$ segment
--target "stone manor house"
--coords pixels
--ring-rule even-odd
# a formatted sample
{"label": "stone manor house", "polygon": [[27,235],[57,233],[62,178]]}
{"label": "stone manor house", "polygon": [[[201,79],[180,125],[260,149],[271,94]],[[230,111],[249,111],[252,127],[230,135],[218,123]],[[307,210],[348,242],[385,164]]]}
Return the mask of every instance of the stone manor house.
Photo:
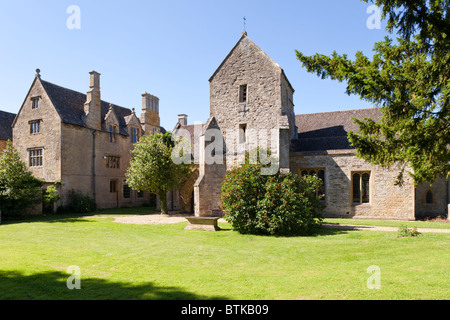
{"label": "stone manor house", "polygon": [[[402,187],[394,185],[398,172],[367,163],[357,157],[347,138],[347,131],[358,131],[351,118],[379,120],[381,111],[375,108],[319,113],[294,114],[294,90],[282,68],[255,44],[245,32],[210,78],[210,115],[205,123],[190,125],[185,114],[178,115],[178,121],[173,129],[174,136],[188,137],[191,141],[193,158],[199,160],[195,170],[180,189],[169,192],[168,199],[169,209],[193,213],[198,216],[220,216],[220,185],[226,171],[238,164],[242,154],[261,145],[271,149],[272,155],[278,158],[278,169],[301,174],[317,174],[323,181],[321,191],[326,204],[325,217],[371,218],[411,220],[425,216],[447,216],[450,189],[448,180],[439,179],[433,183],[415,187],[409,176]],[[166,131],[160,126],[158,98],[147,93],[142,94],[142,110],[139,118],[135,111],[100,100],[100,74],[94,71],[90,73],[89,91],[84,94],[44,81],[38,71],[17,115],[0,111],[0,152],[6,140],[12,138],[15,147],[36,176],[46,181],[48,185],[58,182],[62,198],[57,205],[65,205],[70,190],[80,190],[94,198],[99,208],[141,205],[149,200],[150,195],[145,192],[139,193],[128,188],[124,175],[129,163],[133,146],[142,135]],[[210,131],[221,132],[223,150],[213,149],[214,164],[207,160],[213,140]],[[301,106],[301,111],[308,112],[308,106]]]}

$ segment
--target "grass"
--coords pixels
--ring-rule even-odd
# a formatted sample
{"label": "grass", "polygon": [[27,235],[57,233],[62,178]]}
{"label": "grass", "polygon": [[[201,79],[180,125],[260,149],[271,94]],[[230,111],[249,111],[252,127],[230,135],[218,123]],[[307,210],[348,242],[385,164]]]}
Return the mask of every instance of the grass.
{"label": "grass", "polygon": [[326,218],[323,223],[338,224],[363,225],[372,226],[395,227],[400,227],[405,226],[409,228],[415,228],[413,227],[421,228],[444,229],[450,229],[450,223],[441,221],[436,221],[432,220],[428,221],[406,221],[384,220],[373,220],[351,219],[336,219]]}
{"label": "grass", "polygon": [[[220,222],[221,232],[185,231],[186,222],[169,225],[135,225],[114,223],[112,217],[133,214],[146,214],[154,212],[150,207],[98,211],[89,216],[74,215],[37,217],[19,221],[6,222],[0,226],[0,299],[211,299],[261,300],[296,299],[449,299],[450,283],[448,274],[450,234],[426,233],[414,238],[398,238],[396,232],[353,231],[322,229],[312,237],[272,237],[245,235],[234,232],[228,224]],[[66,284],[68,278],[67,267],[77,265],[81,272],[81,290],[68,290]],[[367,288],[368,268],[375,265],[380,268],[381,288],[372,290]],[[331,223],[350,223],[334,219],[325,221]]]}

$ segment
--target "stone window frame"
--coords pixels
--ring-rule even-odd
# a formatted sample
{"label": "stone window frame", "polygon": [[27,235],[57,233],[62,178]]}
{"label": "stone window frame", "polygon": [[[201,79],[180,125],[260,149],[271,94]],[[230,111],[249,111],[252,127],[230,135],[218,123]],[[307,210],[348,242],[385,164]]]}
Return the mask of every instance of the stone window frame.
{"label": "stone window frame", "polygon": [[31,148],[27,149],[29,158],[29,167],[42,167],[43,165],[44,152],[44,148],[42,147],[38,147],[34,148]]}
{"label": "stone window frame", "polygon": [[140,129],[137,127],[130,127],[130,138],[132,143],[135,143],[139,142],[140,133]]}
{"label": "stone window frame", "polygon": [[110,193],[118,193],[118,181],[117,179],[113,179],[109,181],[110,189]]}
{"label": "stone window frame", "polygon": [[124,199],[131,199],[132,195],[132,189],[125,180],[123,183],[122,190],[122,194]]}
{"label": "stone window frame", "polygon": [[41,102],[39,102],[41,98],[41,96],[33,96],[35,97],[31,97],[32,107],[32,109],[38,109],[39,107],[39,103]]}
{"label": "stone window frame", "polygon": [[120,163],[121,157],[117,155],[106,154],[104,157],[105,161],[105,167],[108,169],[120,169]]}
{"label": "stone window frame", "polygon": [[28,122],[30,125],[30,134],[40,134],[41,132],[41,125],[42,119],[37,119],[35,120],[31,120]]}
{"label": "stone window frame", "polygon": [[239,103],[248,103],[248,84],[241,84],[239,87],[239,92],[238,99]]}
{"label": "stone window frame", "polygon": [[108,125],[109,139],[111,143],[115,143],[117,141],[116,136],[118,132],[117,127],[118,129],[118,126],[114,124],[110,124]]}
{"label": "stone window frame", "polygon": [[324,167],[315,167],[311,168],[300,168],[299,171],[298,170],[300,176],[303,176],[306,170],[306,175],[312,175],[313,170],[318,177],[318,175],[319,171],[323,171],[322,187],[321,185],[322,190],[317,190],[317,195],[323,195],[321,201],[326,202],[326,168]]}
{"label": "stone window frame", "polygon": [[[361,171],[352,171],[351,173],[350,190],[350,201],[352,205],[366,205],[371,203],[372,185],[373,185],[372,180],[372,172],[369,170],[363,170]],[[357,173],[359,176],[359,201],[354,201],[354,177]],[[368,187],[365,189],[369,192],[368,193],[367,201],[363,201],[366,199],[363,195],[363,175],[367,174],[370,175],[369,176],[368,183]]]}
{"label": "stone window frame", "polygon": [[247,143],[247,136],[248,128],[247,123],[241,123],[238,128],[239,132],[239,142],[240,144],[244,144]]}

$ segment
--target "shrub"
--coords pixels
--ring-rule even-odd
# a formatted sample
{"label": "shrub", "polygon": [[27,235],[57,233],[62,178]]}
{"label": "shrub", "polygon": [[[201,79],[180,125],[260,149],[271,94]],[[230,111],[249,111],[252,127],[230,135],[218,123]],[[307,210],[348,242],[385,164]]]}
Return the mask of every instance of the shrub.
{"label": "shrub", "polygon": [[96,205],[93,199],[86,194],[82,194],[81,192],[72,190],[69,193],[69,203],[67,206],[58,208],[58,213],[86,213],[91,212],[96,210]]}
{"label": "shrub", "polygon": [[222,186],[221,207],[225,214],[224,218],[231,224],[235,230],[241,233],[275,235],[293,235],[310,234],[315,226],[322,221],[321,214],[323,206],[317,194],[321,181],[315,176],[306,176],[302,177],[292,174],[282,174],[278,173],[272,176],[261,175],[261,163],[250,164],[247,156],[245,164],[226,173]]}
{"label": "shrub", "polygon": [[52,204],[57,202],[60,198],[60,196],[56,186],[55,185],[51,185],[49,186],[48,186],[44,193],[43,200],[45,204]]}
{"label": "shrub", "polygon": [[28,169],[25,163],[21,160],[19,152],[13,146],[10,140],[8,140],[6,147],[0,155],[0,210],[5,219],[26,214],[28,209],[42,202],[42,191],[43,181],[34,177]]}
{"label": "shrub", "polygon": [[398,237],[412,237],[417,236],[421,234],[422,233],[418,232],[417,227],[415,227],[412,229],[410,229],[405,226],[402,226],[398,228]]}

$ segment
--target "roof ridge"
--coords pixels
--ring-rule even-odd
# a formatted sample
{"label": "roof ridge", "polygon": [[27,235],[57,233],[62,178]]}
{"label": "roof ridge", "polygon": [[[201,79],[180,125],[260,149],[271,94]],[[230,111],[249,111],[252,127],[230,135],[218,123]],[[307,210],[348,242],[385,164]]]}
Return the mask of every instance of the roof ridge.
{"label": "roof ridge", "polygon": [[295,114],[295,116],[312,115],[322,114],[335,113],[342,113],[354,111],[367,110],[381,110],[381,107],[370,107],[368,108],[362,108],[345,110],[329,111],[321,112],[305,113],[299,114]]}
{"label": "roof ridge", "polygon": [[[72,91],[72,92],[86,96],[87,96],[87,94],[76,90],[61,86],[48,81],[44,80],[41,79],[41,82],[44,82],[49,84],[60,88],[66,90]],[[108,104],[112,104],[115,108],[116,107],[124,109],[131,111],[131,108],[123,107],[105,100],[101,99],[100,101]]]}

